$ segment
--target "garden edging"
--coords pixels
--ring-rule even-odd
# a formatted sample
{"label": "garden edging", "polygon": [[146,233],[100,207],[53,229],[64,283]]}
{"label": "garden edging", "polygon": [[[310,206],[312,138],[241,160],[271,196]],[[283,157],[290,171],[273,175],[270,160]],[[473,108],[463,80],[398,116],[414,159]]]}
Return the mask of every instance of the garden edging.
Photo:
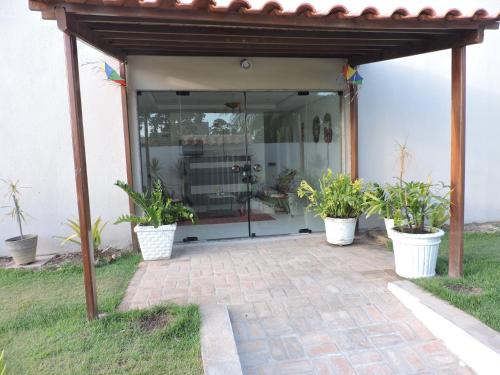
{"label": "garden edging", "polygon": [[449,349],[478,374],[497,374],[500,367],[500,334],[479,321],[470,315],[442,300],[423,290],[409,281],[403,280],[388,283],[388,289],[437,337],[443,341]]}
{"label": "garden edging", "polygon": [[201,347],[203,366],[205,375],[242,375],[242,371],[232,327],[227,307],[227,305],[215,304],[200,304],[200,310],[202,319],[201,336]]}

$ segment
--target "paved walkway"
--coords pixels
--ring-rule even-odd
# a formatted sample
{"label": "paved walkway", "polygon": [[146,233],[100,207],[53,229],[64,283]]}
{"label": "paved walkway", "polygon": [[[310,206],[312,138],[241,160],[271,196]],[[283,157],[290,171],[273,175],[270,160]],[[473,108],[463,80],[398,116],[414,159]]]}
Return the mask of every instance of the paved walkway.
{"label": "paved walkway", "polygon": [[176,246],[174,258],[169,261],[143,262],[128,289],[122,308],[140,308],[167,301],[179,303],[200,303],[216,301],[228,305],[241,363],[245,374],[457,374],[472,374],[471,370],[460,365],[458,359],[415,318],[386,288],[387,282],[394,279],[392,254],[383,248],[363,242],[347,247],[332,247],[324,241],[324,235],[309,235],[301,237],[288,237],[183,245]]}

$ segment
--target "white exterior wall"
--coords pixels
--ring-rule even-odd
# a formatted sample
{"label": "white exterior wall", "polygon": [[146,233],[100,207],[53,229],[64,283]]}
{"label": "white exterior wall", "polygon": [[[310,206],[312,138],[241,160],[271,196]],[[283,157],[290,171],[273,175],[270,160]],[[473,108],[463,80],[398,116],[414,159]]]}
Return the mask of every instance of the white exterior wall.
{"label": "white exterior wall", "polygon": [[[411,155],[405,179],[427,179],[429,175],[434,182],[450,183],[450,164],[451,60],[451,51],[434,53],[361,66],[360,70],[365,80],[359,96],[359,162],[360,176],[366,180],[393,182],[399,171],[396,142],[402,143],[406,140]],[[466,156],[465,218],[466,222],[500,220],[500,202],[497,191],[500,184],[500,174],[497,169],[500,164],[500,31],[486,31],[484,43],[467,47]]]}
{"label": "white exterior wall", "polygon": [[[63,39],[63,34],[57,28],[55,21],[43,21],[39,13],[29,11],[27,1],[0,1],[0,78],[0,178],[18,180],[31,188],[24,190],[23,204],[30,216],[25,226],[25,232],[39,234],[39,252],[61,251],[59,240],[52,237],[70,233],[63,223],[66,218],[77,218],[76,195],[68,101],[68,96]],[[125,224],[117,226],[112,224],[118,215],[128,212],[128,201],[126,195],[113,186],[115,179],[126,179],[120,91],[119,87],[105,81],[102,73],[97,72],[90,66],[83,66],[80,70],[91,209],[92,217],[100,216],[109,223],[104,233],[104,243],[119,246],[130,243],[129,226]],[[18,235],[16,225],[4,214],[7,210],[0,209],[0,256],[5,254],[3,239]],[[79,44],[80,63],[103,60],[103,56],[90,47]],[[4,185],[0,183],[0,206],[6,204]],[[108,62],[117,68],[117,63],[107,57]]]}

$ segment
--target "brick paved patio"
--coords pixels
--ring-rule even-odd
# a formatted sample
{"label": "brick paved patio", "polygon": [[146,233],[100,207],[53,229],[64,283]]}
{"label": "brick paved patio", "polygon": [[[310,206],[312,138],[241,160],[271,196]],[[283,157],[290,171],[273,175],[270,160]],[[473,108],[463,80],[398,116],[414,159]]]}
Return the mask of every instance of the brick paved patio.
{"label": "brick paved patio", "polygon": [[244,374],[472,374],[471,370],[460,365],[458,359],[417,320],[386,288],[387,281],[396,279],[393,269],[392,254],[382,247],[361,241],[349,247],[333,247],[324,242],[324,235],[310,235],[301,237],[288,237],[180,245],[176,246],[173,259],[167,261],[143,262],[129,287],[121,308],[141,308],[167,301],[179,303],[222,303],[228,306]]}

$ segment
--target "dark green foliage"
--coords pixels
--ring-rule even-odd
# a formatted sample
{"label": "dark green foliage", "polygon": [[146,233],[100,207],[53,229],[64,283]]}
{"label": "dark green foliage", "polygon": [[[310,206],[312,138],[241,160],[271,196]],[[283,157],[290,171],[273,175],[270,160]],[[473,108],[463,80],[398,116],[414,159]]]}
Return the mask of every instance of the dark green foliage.
{"label": "dark green foliage", "polygon": [[394,207],[394,218],[396,229],[410,233],[428,233],[426,226],[433,228],[440,228],[445,224],[449,217],[450,207],[449,194],[449,190],[444,184],[438,185],[421,182],[409,182],[401,181],[401,183],[393,185],[389,187],[389,195]]}
{"label": "dark green foliage", "polygon": [[391,190],[392,187],[389,184],[383,187],[377,183],[372,183],[367,189],[365,193],[366,207],[366,216],[367,218],[374,214],[377,214],[385,218],[390,219],[394,219],[394,202],[392,201]]}
{"label": "dark green foliage", "polygon": [[153,189],[151,193],[141,193],[133,191],[125,182],[118,181],[114,184],[119,187],[129,195],[130,199],[141,208],[143,212],[143,216],[125,215],[120,216],[115,223],[130,222],[136,223],[140,225],[159,227],[157,226],[172,224],[180,221],[189,220],[195,223],[195,216],[192,210],[180,203],[174,203],[171,198],[164,194],[161,181],[156,180]]}
{"label": "dark green foliage", "polygon": [[352,182],[349,175],[341,173],[334,175],[329,168],[318,181],[320,186],[318,190],[314,189],[307,181],[303,180],[298,189],[297,193],[300,198],[306,197],[310,203],[308,207],[315,211],[317,215],[324,219],[327,217],[334,218],[358,218],[365,209],[365,202],[362,181],[358,179]]}

